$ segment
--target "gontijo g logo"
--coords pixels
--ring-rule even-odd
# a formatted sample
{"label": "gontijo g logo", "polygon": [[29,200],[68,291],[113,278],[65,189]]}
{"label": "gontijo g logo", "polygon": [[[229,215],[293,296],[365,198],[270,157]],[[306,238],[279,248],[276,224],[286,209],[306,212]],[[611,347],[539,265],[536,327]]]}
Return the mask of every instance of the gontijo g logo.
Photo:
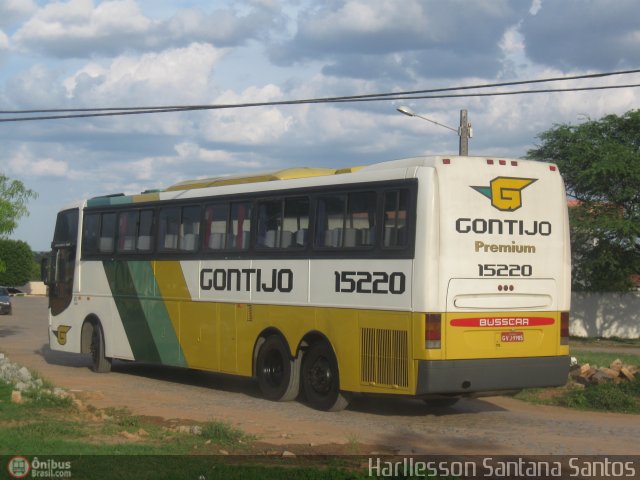
{"label": "gontijo g logo", "polygon": [[490,199],[493,207],[501,211],[514,211],[518,209],[522,206],[522,198],[521,191],[536,181],[537,179],[506,177],[496,177],[490,182],[490,186],[470,186],[475,190]]}

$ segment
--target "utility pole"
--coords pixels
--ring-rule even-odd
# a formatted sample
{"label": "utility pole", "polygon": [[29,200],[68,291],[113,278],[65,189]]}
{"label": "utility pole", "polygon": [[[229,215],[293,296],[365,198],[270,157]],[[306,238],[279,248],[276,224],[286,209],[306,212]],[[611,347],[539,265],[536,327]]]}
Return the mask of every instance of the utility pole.
{"label": "utility pole", "polygon": [[460,112],[460,124],[458,132],[459,136],[459,156],[468,156],[468,141],[472,136],[472,130],[471,125],[468,121],[468,115],[466,109],[462,109]]}

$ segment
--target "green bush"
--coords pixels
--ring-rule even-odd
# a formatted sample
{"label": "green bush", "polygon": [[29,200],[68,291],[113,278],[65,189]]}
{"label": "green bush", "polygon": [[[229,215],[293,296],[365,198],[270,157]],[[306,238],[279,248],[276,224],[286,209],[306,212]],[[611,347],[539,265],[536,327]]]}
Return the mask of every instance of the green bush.
{"label": "green bush", "polygon": [[33,263],[33,254],[28,244],[22,241],[0,239],[0,264],[4,265],[5,269],[0,269],[0,285],[11,286],[20,286],[26,284],[31,278]]}

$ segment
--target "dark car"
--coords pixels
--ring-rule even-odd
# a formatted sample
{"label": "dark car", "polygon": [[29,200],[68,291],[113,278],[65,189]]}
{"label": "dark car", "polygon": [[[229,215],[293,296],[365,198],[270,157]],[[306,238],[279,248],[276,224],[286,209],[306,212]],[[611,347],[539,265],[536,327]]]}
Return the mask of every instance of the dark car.
{"label": "dark car", "polygon": [[5,287],[0,287],[0,314],[12,314],[12,307],[8,289]]}

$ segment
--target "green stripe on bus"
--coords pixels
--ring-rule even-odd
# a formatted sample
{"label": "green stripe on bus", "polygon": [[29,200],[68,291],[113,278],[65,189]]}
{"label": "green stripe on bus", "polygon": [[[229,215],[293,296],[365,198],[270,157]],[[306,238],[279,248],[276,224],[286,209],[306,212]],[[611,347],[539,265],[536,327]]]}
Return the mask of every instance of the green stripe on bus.
{"label": "green stripe on bus", "polygon": [[161,359],[143,309],[129,268],[126,261],[102,261],[114,300],[135,360],[159,363]]}
{"label": "green stripe on bus", "polygon": [[151,263],[147,261],[129,261],[128,265],[137,295],[140,300],[142,310],[145,315],[149,328],[162,363],[177,366],[187,366],[177,335],[164,302],[160,296],[160,292],[158,288]]}

